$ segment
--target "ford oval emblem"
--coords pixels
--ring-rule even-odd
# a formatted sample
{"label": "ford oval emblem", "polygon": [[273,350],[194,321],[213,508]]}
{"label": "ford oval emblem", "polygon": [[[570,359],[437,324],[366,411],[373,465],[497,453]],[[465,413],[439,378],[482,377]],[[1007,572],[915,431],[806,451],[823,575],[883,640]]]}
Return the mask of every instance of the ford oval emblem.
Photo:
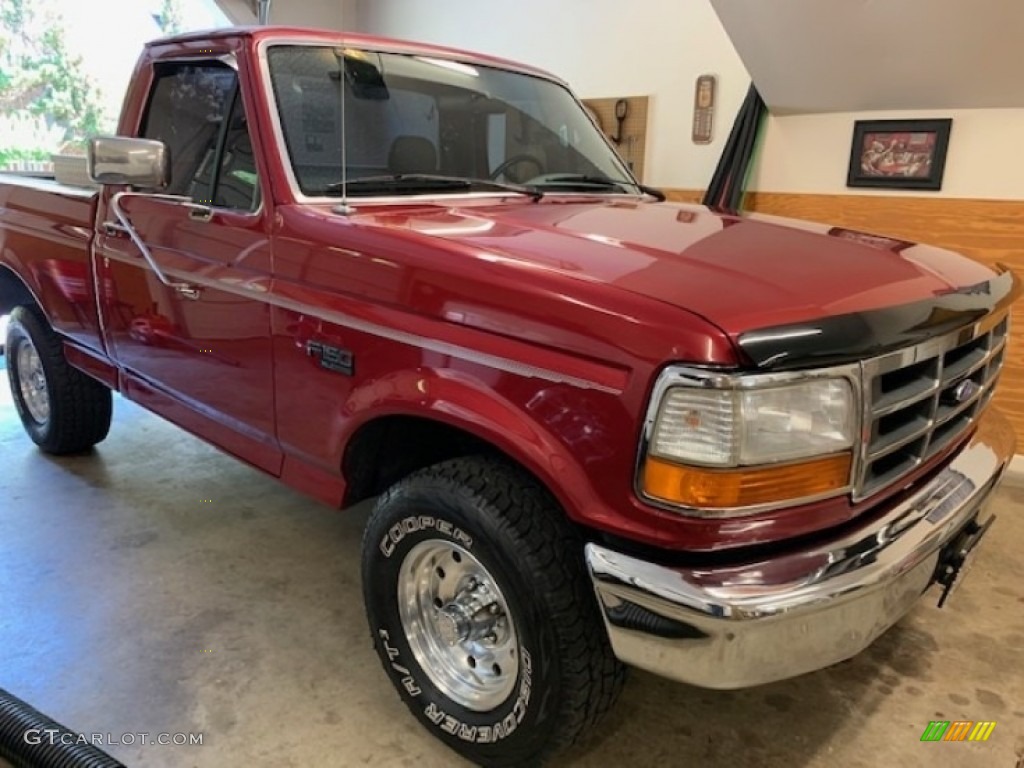
{"label": "ford oval emblem", "polygon": [[967,379],[958,383],[951,393],[952,397],[956,404],[961,404],[970,400],[978,394],[981,389],[980,385],[969,379]]}

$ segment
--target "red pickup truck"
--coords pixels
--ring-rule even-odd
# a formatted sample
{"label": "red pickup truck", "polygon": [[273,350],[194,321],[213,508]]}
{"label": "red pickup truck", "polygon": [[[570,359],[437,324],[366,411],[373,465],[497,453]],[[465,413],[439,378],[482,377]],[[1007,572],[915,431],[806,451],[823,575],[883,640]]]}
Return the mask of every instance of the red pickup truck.
{"label": "red pickup truck", "polygon": [[363,596],[376,649],[399,694],[426,727],[467,758],[488,765],[522,765],[542,760],[573,741],[613,705],[627,663],[701,687],[740,688],[805,673],[854,656],[905,614],[931,584],[946,598],[993,517],[983,509],[1014,451],[1013,431],[990,403],[1006,351],[1009,306],[1019,291],[1014,276],[942,250],[814,225],[672,203],[637,182],[564,83],[530,67],[448,49],[300,29],[260,28],[181,36],[147,45],[135,71],[116,136],[92,140],[89,163],[99,191],[7,176],[0,184],[0,314],[13,310],[6,344],[14,399],[28,434],[43,450],[58,454],[89,449],[109,431],[112,389],[271,475],[337,508],[377,495],[363,545]]}

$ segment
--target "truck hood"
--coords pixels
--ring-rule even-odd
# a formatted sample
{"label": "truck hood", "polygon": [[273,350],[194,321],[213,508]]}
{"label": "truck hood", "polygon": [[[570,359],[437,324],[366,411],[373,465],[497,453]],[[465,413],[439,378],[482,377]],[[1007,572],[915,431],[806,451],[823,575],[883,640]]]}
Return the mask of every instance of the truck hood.
{"label": "truck hood", "polygon": [[592,199],[584,200],[546,199],[539,203],[474,204],[457,207],[434,206],[370,211],[358,217],[362,223],[457,242],[476,257],[526,269],[558,273],[567,279],[595,281],[679,307],[706,318],[735,339],[744,332],[927,300],[993,278],[993,270],[950,251],[834,227],[760,215],[719,213],[700,206]]}

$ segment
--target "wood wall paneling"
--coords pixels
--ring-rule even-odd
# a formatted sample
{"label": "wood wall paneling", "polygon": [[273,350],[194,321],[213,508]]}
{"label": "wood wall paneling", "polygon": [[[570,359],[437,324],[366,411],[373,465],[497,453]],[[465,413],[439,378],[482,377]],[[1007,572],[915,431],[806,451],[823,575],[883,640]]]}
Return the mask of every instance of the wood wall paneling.
{"label": "wood wall paneling", "polygon": [[669,189],[661,189],[666,195],[667,199],[672,202],[689,203],[700,204],[704,195],[704,190]]}
{"label": "wood wall paneling", "polygon": [[[1004,263],[1024,279],[1024,200],[990,200],[878,195],[830,195],[752,192],[745,199],[745,208],[757,212],[813,221],[951,249],[990,266]],[[1010,343],[996,401],[1024,441],[1024,300],[1014,306]],[[666,190],[671,200],[682,202],[699,202],[703,192],[692,190]]]}
{"label": "wood wall paneling", "polygon": [[618,121],[615,115],[615,106],[618,101],[625,100],[627,107],[627,114],[622,124],[620,142],[616,145],[616,149],[621,158],[630,168],[641,182],[644,178],[644,161],[646,149],[649,98],[644,96],[584,99],[583,103],[592,112],[605,135],[611,138],[617,135],[619,128]]}

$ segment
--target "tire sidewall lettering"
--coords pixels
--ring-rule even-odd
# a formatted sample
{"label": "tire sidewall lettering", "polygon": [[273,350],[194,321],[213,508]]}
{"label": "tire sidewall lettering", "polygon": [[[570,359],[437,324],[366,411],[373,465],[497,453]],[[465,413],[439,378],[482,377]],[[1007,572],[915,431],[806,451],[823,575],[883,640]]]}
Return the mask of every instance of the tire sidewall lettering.
{"label": "tire sidewall lettering", "polygon": [[528,652],[523,650],[521,654],[522,668],[519,687],[511,711],[498,720],[488,724],[467,724],[438,706],[433,702],[428,702],[424,710],[424,716],[443,732],[467,742],[482,744],[496,743],[512,735],[518,728],[527,714],[532,691],[532,661]]}
{"label": "tire sidewall lettering", "polygon": [[390,558],[395,552],[399,544],[410,535],[418,532],[434,530],[446,537],[450,538],[468,550],[472,549],[474,539],[459,527],[448,521],[427,515],[410,515],[391,526],[379,544],[380,550],[385,557]]}
{"label": "tire sidewall lettering", "polygon": [[390,643],[391,638],[389,632],[384,629],[379,629],[378,633],[385,653],[388,657],[390,666],[397,673],[401,675],[400,682],[402,686],[410,696],[414,698],[419,696],[422,692],[422,690],[411,673],[410,669],[404,666],[397,661],[400,653],[399,649]]}
{"label": "tire sidewall lettering", "polygon": [[[526,646],[532,640],[520,632],[520,652],[519,677],[515,689],[496,711],[478,714],[449,700],[437,690],[412,656],[400,620],[394,610],[389,608],[381,618],[388,622],[374,627],[375,638],[386,670],[392,678],[401,695],[416,705],[425,724],[438,731],[442,739],[484,746],[502,743],[520,732],[524,722],[529,722],[532,712],[531,704],[535,685],[535,657]],[[397,569],[410,549],[421,541],[433,538],[447,539],[470,551],[474,549],[475,539],[459,524],[436,515],[411,514],[402,517],[379,537],[376,548],[389,564],[386,570]]]}

